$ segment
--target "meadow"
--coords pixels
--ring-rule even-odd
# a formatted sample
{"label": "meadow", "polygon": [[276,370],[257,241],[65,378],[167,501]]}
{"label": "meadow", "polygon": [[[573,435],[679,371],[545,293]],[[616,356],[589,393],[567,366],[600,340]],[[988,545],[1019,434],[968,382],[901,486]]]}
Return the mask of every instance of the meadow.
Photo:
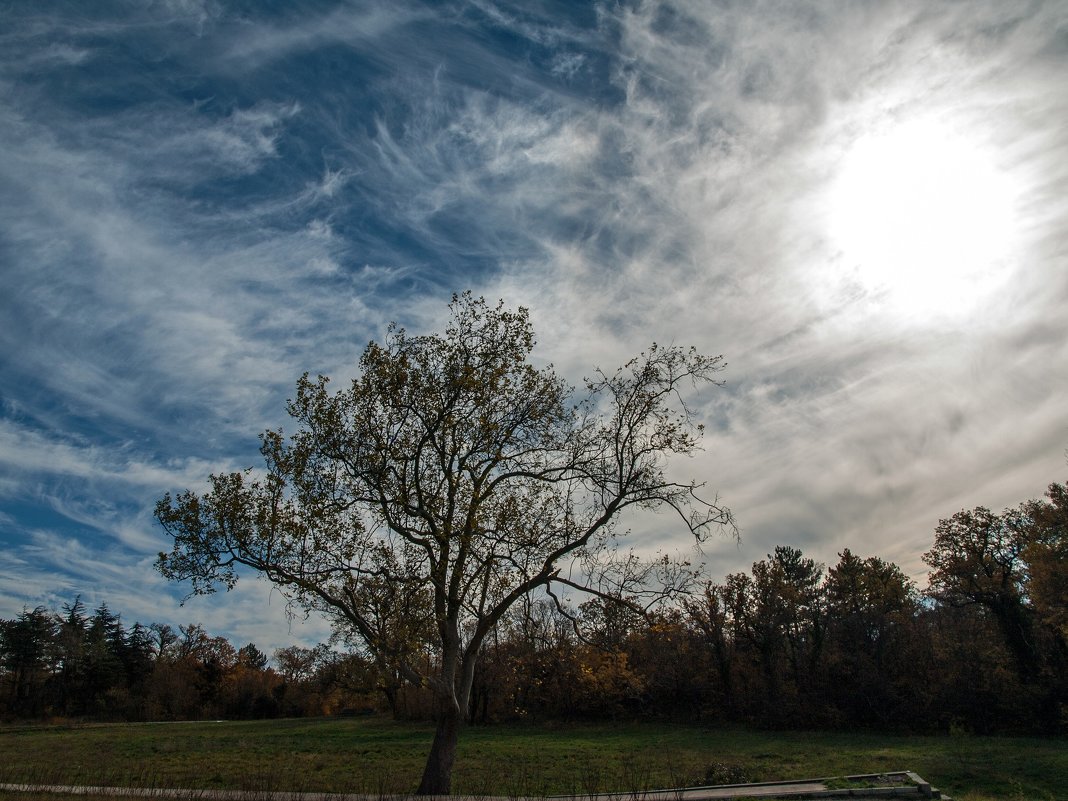
{"label": "meadow", "polygon": [[[519,796],[621,791],[739,781],[766,781],[912,769],[958,801],[1068,798],[1068,741],[1051,738],[980,737],[958,732],[940,736],[902,736],[867,733],[772,732],[661,723],[581,725],[499,725],[470,727],[463,732],[454,780],[454,794]],[[417,783],[433,731],[426,725],[372,717],[362,718],[228,722],[0,726],[0,782],[76,785],[385,793],[410,791]]]}

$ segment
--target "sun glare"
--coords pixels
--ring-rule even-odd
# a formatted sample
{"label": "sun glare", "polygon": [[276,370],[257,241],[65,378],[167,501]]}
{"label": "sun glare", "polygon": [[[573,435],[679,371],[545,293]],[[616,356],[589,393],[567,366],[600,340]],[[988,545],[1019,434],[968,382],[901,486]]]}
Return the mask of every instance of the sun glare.
{"label": "sun glare", "polygon": [[997,171],[992,155],[947,128],[934,123],[904,123],[892,129],[860,138],[845,157],[833,189],[831,205],[831,237],[847,272],[868,294],[879,297],[899,310],[920,316],[965,311],[989,291],[1009,250],[1012,231],[1012,201],[1006,179]]}

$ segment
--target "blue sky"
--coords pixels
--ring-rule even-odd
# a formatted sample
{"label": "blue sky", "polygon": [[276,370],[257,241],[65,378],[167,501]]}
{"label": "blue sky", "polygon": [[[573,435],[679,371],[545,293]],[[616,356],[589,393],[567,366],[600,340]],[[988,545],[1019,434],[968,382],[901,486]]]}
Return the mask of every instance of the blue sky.
{"label": "blue sky", "polygon": [[[348,378],[364,345],[394,319],[416,332],[439,329],[450,294],[466,290],[529,307],[539,337],[538,356],[576,383],[595,366],[614,367],[655,339],[725,355],[727,386],[695,399],[708,427],[704,453],[672,468],[706,481],[737,516],[743,539],[708,542],[702,558],[717,579],[788,543],[829,564],[842,548],[894,560],[921,582],[936,521],[966,507],[1015,505],[1068,473],[1068,7],[1063,2],[782,0],[759,2],[217,2],[210,0],[9,3],[0,44],[0,618],[39,604],[57,608],[80,592],[90,606],[105,601],[129,622],[203,622],[211,632],[269,649],[328,635],[319,621],[287,623],[281,596],[259,581],[178,607],[187,588],[167,585],[150,566],[167,544],[151,513],[162,492],[202,487],[208,473],[258,464],[257,433],[285,423],[284,402],[303,371]],[[688,547],[667,516],[631,520],[635,546]]]}

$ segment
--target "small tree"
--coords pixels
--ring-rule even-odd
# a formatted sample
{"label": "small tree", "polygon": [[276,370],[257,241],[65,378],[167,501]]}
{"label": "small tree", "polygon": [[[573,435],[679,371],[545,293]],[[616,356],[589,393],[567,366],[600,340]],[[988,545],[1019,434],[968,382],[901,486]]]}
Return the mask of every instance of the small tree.
{"label": "small tree", "polygon": [[673,481],[664,474],[665,456],[695,452],[701,432],[680,393],[689,385],[713,382],[722,359],[675,347],[653,347],[612,374],[597,371],[581,401],[571,406],[572,390],[550,367],[538,369],[528,362],[535,338],[525,309],[511,311],[465,294],[454,298],[445,335],[412,336],[393,325],[384,346],[371,341],[362,355],[359,375],[347,389],[331,394],[326,377],[301,379],[287,409],[299,428],[287,441],[280,430],[261,435],[266,474],[213,475],[209,492],[163,496],[155,515],[175,543],[172,553],[161,554],[156,567],[170,580],[192,580],[193,593],[211,593],[219,582],[231,589],[241,565],[260,572],[303,608],[324,613],[357,636],[382,666],[396,666],[408,681],[432,689],[440,710],[437,729],[418,793],[448,794],[460,726],[468,709],[476,661],[486,637],[514,603],[538,589],[553,594],[560,586],[637,605],[678,589],[692,575],[660,560],[640,569],[632,558],[613,558],[616,520],[627,508],[672,508],[699,541],[714,528],[733,525],[729,510],[697,496],[698,483]]}

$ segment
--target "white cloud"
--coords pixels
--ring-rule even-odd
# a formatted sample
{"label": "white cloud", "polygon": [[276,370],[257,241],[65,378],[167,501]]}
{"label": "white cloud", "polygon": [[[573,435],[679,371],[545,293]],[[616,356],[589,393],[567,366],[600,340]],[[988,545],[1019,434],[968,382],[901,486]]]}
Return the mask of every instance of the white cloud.
{"label": "white cloud", "polygon": [[[180,98],[166,88],[114,111],[88,115],[73,102],[34,91],[16,58],[0,64],[0,234],[5,252],[1,366],[14,391],[0,425],[0,489],[8,497],[47,498],[51,507],[88,529],[108,531],[107,546],[121,567],[98,591],[116,591],[152,549],[149,504],[161,490],[197,485],[217,463],[243,467],[257,431],[282,422],[282,399],[304,369],[344,379],[367,339],[396,318],[413,330],[438,329],[450,292],[468,288],[531,308],[540,343],[537,355],[576,383],[596,365],[611,368],[656,339],[726,354],[728,387],[700,397],[709,428],[707,452],[674,468],[702,478],[736,512],[744,533],[742,546],[714,540],[706,547],[713,575],[746,567],[780,543],[798,544],[827,563],[844,546],[896,560],[921,575],[920,556],[938,519],[966,505],[1008,506],[1037,494],[1064,471],[1068,138],[1064,51],[1055,41],[1068,13],[1057,3],[709,4],[695,0],[601,8],[599,32],[542,17],[524,6],[474,3],[457,12],[369,4],[286,22],[254,20],[227,28],[227,16],[212,3],[174,3],[162,12],[198,25],[196,45],[177,38],[167,55],[197,79]],[[822,227],[826,190],[851,142],[870,128],[921,114],[945,114],[996,154],[998,167],[1013,179],[1022,223],[1002,294],[986,299],[970,317],[937,321],[889,312],[882,298],[836,269],[836,251]],[[177,615],[208,616],[209,629],[233,626],[265,648],[277,621],[275,597],[242,584],[237,595],[196,600],[176,613],[170,594],[158,602]],[[347,86],[318,87],[289,69],[303,54],[355,54],[372,67]],[[61,26],[38,54],[47,69],[94,66],[100,53]],[[122,598],[102,597],[128,616],[147,618],[160,584],[134,584]],[[16,554],[33,598],[46,597],[48,579]],[[529,46],[521,60],[488,41],[489,27]],[[57,556],[69,540],[54,532],[37,540],[38,553]],[[658,545],[671,520],[634,521]],[[116,89],[75,76],[86,97]],[[15,581],[0,581],[0,603],[12,609]]]}
{"label": "white cloud", "polygon": [[[218,121],[199,125],[169,136],[161,132],[157,153],[149,155],[154,158],[168,158],[167,163],[174,163],[174,159],[182,159],[182,170],[186,171],[199,166],[201,171],[209,173],[224,165],[243,172],[256,171],[264,159],[277,156],[276,147],[282,123],[300,113],[299,103],[293,102],[286,104],[261,104],[247,109],[237,109]],[[143,135],[143,126],[139,126],[138,136]]]}
{"label": "white cloud", "polygon": [[[708,392],[708,414],[728,427],[710,435],[709,452],[692,465],[737,513],[743,530],[743,548],[710,546],[728,569],[740,569],[792,537],[828,562],[842,546],[896,558],[917,575],[936,522],[964,505],[1016,503],[1037,494],[1056,477],[1068,431],[1051,410],[1068,386],[1063,350],[1022,358],[1019,342],[1055,328],[1066,338],[1046,301],[1065,297],[1064,261],[1063,231],[1045,215],[1033,215],[1028,252],[1046,254],[1016,281],[1046,280],[1049,296],[1017,291],[1010,304],[993,297],[968,322],[931,330],[929,321],[886,318],[875,299],[834,287],[838,299],[826,308],[817,303],[832,255],[812,229],[812,206],[832,171],[836,144],[823,138],[846,113],[854,126],[871,125],[878,115],[911,113],[911,109],[945,105],[975,126],[989,119],[998,131],[1036,99],[1046,111],[1024,135],[1035,143],[1022,184],[1034,193],[1038,162],[1059,176],[1067,137],[1052,121],[1064,116],[1066,92],[1043,73],[1021,85],[1007,76],[1031,69],[1055,5],[1047,5],[1003,41],[985,40],[983,30],[1004,21],[1001,7],[968,7],[968,17],[904,4],[835,13],[773,2],[755,10],[686,4],[674,27],[663,19],[664,4],[648,4],[622,14],[625,105],[602,112],[595,128],[628,165],[621,176],[605,176],[599,222],[629,247],[621,259],[605,258],[592,238],[561,245],[544,236],[545,259],[519,262],[484,291],[533,307],[545,355],[574,378],[593,363],[614,364],[652,339],[685,342],[728,357],[727,392]],[[568,203],[571,185],[544,204]]]}
{"label": "white cloud", "polygon": [[33,61],[38,64],[47,65],[51,64],[67,66],[77,66],[82,64],[92,57],[93,51],[87,48],[77,47],[62,42],[54,42],[36,55]]}
{"label": "white cloud", "polygon": [[303,16],[280,25],[272,24],[255,24],[246,26],[225,51],[223,62],[250,71],[263,67],[267,63],[299,52],[326,46],[332,43],[359,44],[365,47],[376,39],[410,22],[428,17],[427,15],[404,3],[377,4],[373,3],[358,3],[321,15]]}

